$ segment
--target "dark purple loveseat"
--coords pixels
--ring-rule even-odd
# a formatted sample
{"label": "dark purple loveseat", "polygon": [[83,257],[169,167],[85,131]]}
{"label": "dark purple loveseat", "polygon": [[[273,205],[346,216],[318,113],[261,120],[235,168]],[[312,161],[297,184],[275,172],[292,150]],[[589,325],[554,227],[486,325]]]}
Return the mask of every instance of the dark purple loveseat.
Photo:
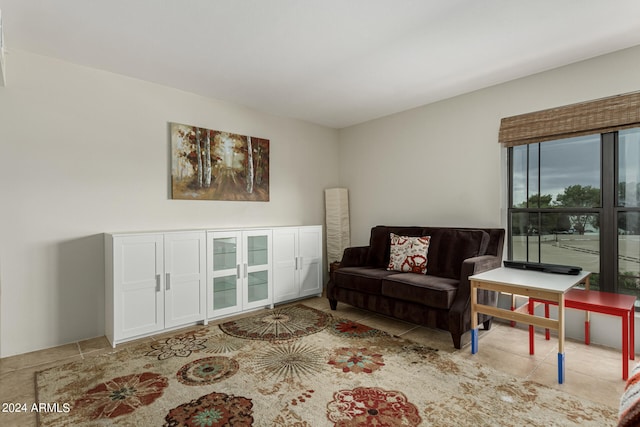
{"label": "dark purple loveseat", "polygon": [[[461,348],[461,336],[471,328],[470,309],[470,285],[468,276],[501,266],[505,231],[498,228],[471,228],[396,226],[377,226],[372,228],[369,246],[351,247],[345,250],[340,265],[331,275],[327,290],[327,295],[332,310],[336,310],[338,301],[360,308],[425,326],[448,330],[451,334],[455,348]],[[406,236],[430,236],[427,270],[426,274],[392,271],[387,270],[390,254],[390,233]],[[497,293],[489,291],[479,291],[477,302],[495,306],[497,302]],[[480,321],[486,330],[490,328],[492,317],[480,314]]]}

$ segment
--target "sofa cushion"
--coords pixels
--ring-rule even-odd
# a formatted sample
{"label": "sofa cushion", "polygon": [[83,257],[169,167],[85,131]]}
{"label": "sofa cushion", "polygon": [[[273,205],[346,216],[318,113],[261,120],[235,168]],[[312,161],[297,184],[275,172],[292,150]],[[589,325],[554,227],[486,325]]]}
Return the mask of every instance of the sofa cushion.
{"label": "sofa cushion", "polygon": [[405,236],[400,236],[390,232],[390,258],[387,270],[406,272],[411,272],[425,274],[427,270],[427,258],[430,236],[415,237]]}
{"label": "sofa cushion", "polygon": [[381,290],[382,278],[399,273],[383,269],[368,267],[347,267],[341,268],[334,271],[333,281],[335,282],[335,286],[359,291],[372,294],[380,294]]}
{"label": "sofa cushion", "polygon": [[381,291],[382,295],[400,300],[409,301],[436,308],[445,309],[449,309],[455,298],[459,284],[459,280],[445,278],[415,273],[397,273],[383,278]]}

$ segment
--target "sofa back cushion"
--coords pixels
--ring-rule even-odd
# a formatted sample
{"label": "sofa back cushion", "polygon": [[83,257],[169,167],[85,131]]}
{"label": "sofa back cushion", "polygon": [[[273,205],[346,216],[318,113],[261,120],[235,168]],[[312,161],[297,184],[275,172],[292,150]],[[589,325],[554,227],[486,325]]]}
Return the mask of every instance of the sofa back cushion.
{"label": "sofa back cushion", "polygon": [[430,274],[453,279],[460,279],[462,264],[465,259],[485,254],[489,240],[489,234],[482,230],[439,229],[439,239],[430,245],[431,250],[428,268],[428,273]]}
{"label": "sofa back cushion", "polygon": [[429,257],[426,274],[454,279],[460,279],[461,266],[464,259],[485,254],[489,241],[489,234],[482,230],[449,228],[445,227],[399,227],[377,226],[371,230],[370,246],[367,258],[367,265],[385,269],[389,264],[390,246],[390,233],[407,236],[430,236],[429,251]]}

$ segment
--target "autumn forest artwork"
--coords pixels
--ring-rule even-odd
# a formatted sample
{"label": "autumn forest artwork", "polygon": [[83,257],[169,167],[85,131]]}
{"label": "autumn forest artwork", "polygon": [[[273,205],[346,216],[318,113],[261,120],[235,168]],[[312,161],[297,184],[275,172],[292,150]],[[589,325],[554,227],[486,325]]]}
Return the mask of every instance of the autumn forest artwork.
{"label": "autumn forest artwork", "polygon": [[171,185],[173,199],[207,200],[269,201],[269,139],[259,138],[175,123],[170,124],[172,159]]}

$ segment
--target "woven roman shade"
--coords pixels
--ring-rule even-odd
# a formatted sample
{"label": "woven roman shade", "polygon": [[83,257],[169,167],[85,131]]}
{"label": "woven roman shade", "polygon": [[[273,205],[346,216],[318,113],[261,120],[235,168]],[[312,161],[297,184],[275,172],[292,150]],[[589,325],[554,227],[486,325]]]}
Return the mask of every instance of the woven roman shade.
{"label": "woven roman shade", "polygon": [[567,138],[596,133],[603,133],[633,127],[640,125],[640,92],[634,92],[566,106],[509,117],[502,119],[499,134],[499,142],[508,147],[551,140]]}

